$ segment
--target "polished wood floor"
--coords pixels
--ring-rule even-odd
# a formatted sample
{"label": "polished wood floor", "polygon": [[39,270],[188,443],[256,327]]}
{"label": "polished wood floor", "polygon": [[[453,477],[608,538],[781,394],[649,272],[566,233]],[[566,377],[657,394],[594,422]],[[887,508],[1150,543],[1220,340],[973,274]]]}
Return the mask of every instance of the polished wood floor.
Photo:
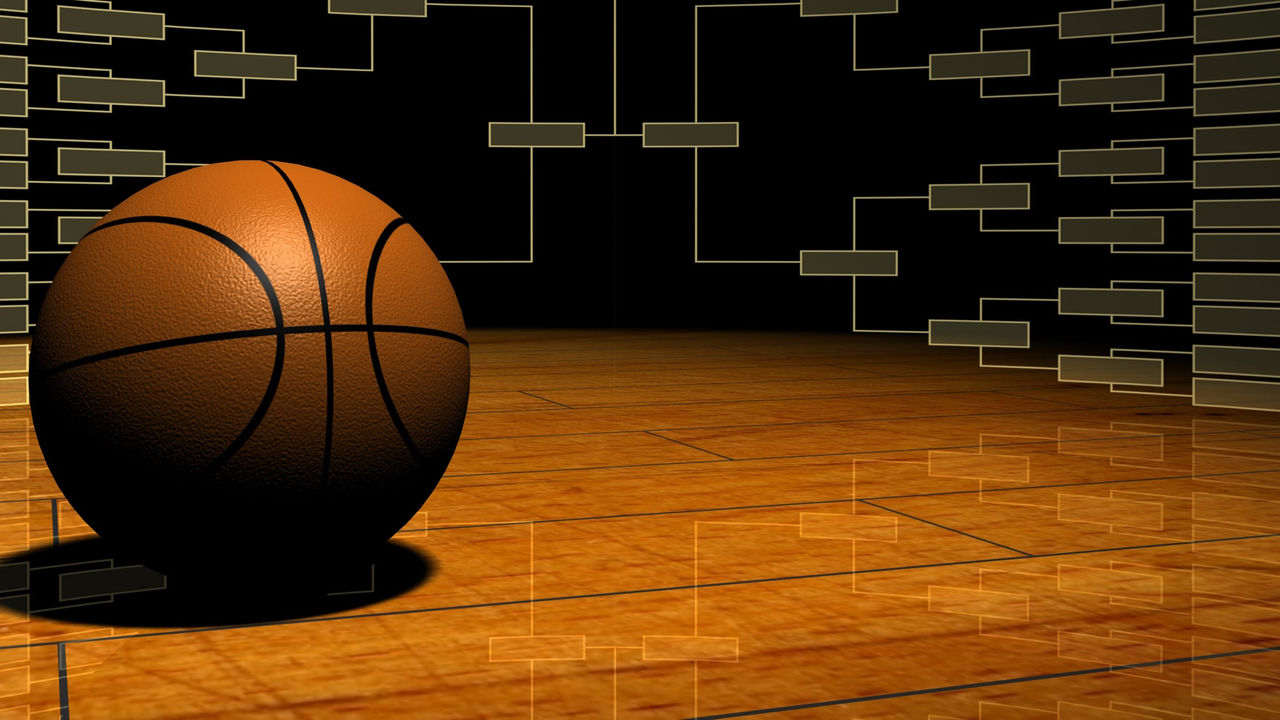
{"label": "polished wood floor", "polygon": [[[210,627],[73,623],[17,602],[24,579],[8,577],[10,602],[0,612],[0,719],[568,718],[631,719],[704,718],[994,720],[1250,720],[1280,717],[1280,416],[1194,407],[1181,397],[1110,393],[1106,387],[1059,384],[1051,372],[978,368],[975,349],[929,348],[921,337],[732,332],[480,330],[473,333],[473,390],[463,440],[441,486],[397,540],[430,561],[431,576],[407,592],[337,612]],[[0,411],[0,542],[10,558],[92,535],[60,495],[40,457],[25,408]]]}

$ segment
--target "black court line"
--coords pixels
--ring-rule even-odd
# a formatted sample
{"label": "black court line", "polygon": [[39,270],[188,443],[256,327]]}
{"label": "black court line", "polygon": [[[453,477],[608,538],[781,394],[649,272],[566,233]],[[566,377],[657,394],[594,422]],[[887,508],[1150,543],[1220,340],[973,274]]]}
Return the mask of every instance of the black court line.
{"label": "black court line", "polygon": [[52,546],[57,547],[60,541],[59,535],[58,506],[59,498],[51,498],[51,515],[52,537]]}
{"label": "black court line", "polygon": [[1052,400],[1044,398],[1038,398],[1031,396],[1003,390],[996,390],[992,392],[1018,398],[1038,401],[1054,403],[1076,408],[1090,409],[1090,406],[1077,403],[1059,400]]}
{"label": "black court line", "polygon": [[[1189,475],[1178,475],[1132,478],[1074,483],[1059,483],[1025,487],[972,490],[961,490],[858,498],[846,497],[748,505],[693,508],[603,515],[554,518],[500,522],[450,525],[421,530],[414,529],[397,531],[396,536],[409,536],[427,532],[439,532],[512,526],[600,521],[753,510],[762,510],[842,504],[857,501],[872,505],[874,501],[987,493],[1021,492],[1057,488],[1076,488],[1128,483],[1155,482],[1184,479],[1227,477],[1280,471],[1280,467],[1266,470],[1255,470]],[[1043,553],[1037,556],[981,538],[977,539],[1032,557],[1047,557],[1059,554],[1075,554],[1112,551],[1113,547],[1058,553]],[[53,518],[53,545],[58,545],[58,530],[56,509]],[[883,509],[928,523],[930,522],[889,508]],[[26,502],[30,500],[0,500],[0,504]],[[63,498],[50,498],[55,507]],[[1131,546],[1125,549],[1156,546]],[[940,525],[944,529],[959,532]]]}
{"label": "black court line", "polygon": [[[822,420],[805,420],[761,423],[757,422],[743,424],[674,426],[646,428],[651,431],[659,432],[759,428],[852,423],[883,422],[909,420],[994,417],[1012,415],[1029,415],[1106,410],[1107,408],[1044,408],[1032,410],[1013,410],[978,413],[857,417]],[[476,436],[467,439],[512,439],[517,438],[586,435],[599,435],[638,432],[642,429],[626,430],[588,431],[530,435]],[[550,408],[474,411],[468,414],[487,414],[529,412],[545,412],[555,410]],[[582,410],[610,409],[597,406],[583,408],[564,408]],[[1173,407],[1174,405],[1141,406],[1147,408]],[[1214,431],[1206,434],[1218,434],[1229,431]],[[1056,442],[1057,440],[1046,439],[1042,442]]]}
{"label": "black court line", "polygon": [[[691,464],[783,460],[846,456],[853,460],[863,457],[899,453],[914,453],[941,450],[968,450],[985,448],[1014,447],[1044,444],[1052,442],[1060,445],[1072,443],[1098,442],[1140,438],[1145,436],[1125,436],[1118,438],[1091,438],[1072,440],[1037,440],[1025,442],[995,443],[983,445],[967,445],[906,448],[891,448],[857,451],[846,450],[826,453],[809,453],[785,455],[744,457],[725,460],[670,461],[599,466],[549,468],[461,473],[445,473],[444,478],[457,478],[547,473],[566,473],[637,467],[668,466]],[[1274,459],[1274,456],[1244,456],[1256,459]],[[509,439],[505,438],[464,438],[463,442],[478,439]],[[1180,435],[1168,435],[1174,437],[1196,434],[1187,433]],[[636,433],[645,431],[618,431],[619,432]]]}
{"label": "black court line", "polygon": [[642,433],[670,442],[682,445],[689,448],[705,453],[713,455],[731,461],[735,459],[732,457],[703,448],[697,446],[683,441],[677,440],[663,436],[654,431],[646,430]]}
{"label": "black court line", "polygon": [[[951,395],[965,393],[992,393],[998,390],[1043,389],[1049,386],[1039,384],[1006,388],[998,388],[909,392],[881,392],[794,396],[776,396],[729,400],[707,400],[671,402],[603,404],[579,405],[574,408],[584,410],[614,408],[667,407],[678,406],[720,404],[737,404],[759,402],[801,401],[870,398],[881,397]],[[1094,408],[1080,408],[1096,410],[1127,410],[1130,406],[1105,406]],[[1074,409],[1070,408],[1061,409],[1055,408],[1040,411],[1060,411]],[[1177,403],[1167,403],[1159,407],[1177,406]]]}
{"label": "black court line", "polygon": [[636,463],[613,465],[563,468],[541,468],[537,469],[466,473],[447,473],[442,476],[442,481],[451,479],[460,478],[534,474],[539,473],[562,473],[620,469],[704,464],[715,463],[737,462],[734,460],[709,459],[703,460],[668,461],[645,463]]}
{"label": "black court line", "polygon": [[[569,409],[590,410],[605,409],[657,407],[717,404],[729,405],[733,404],[819,401],[856,398],[881,398],[954,395],[965,394],[989,394],[997,392],[993,390],[949,390],[945,391],[910,392],[888,392],[830,396],[770,397],[750,399],[696,401],[680,403],[623,404],[617,405],[589,405],[574,407],[564,406]],[[1096,407],[1077,406],[1069,408],[1043,408],[1031,410],[1003,411],[999,413],[967,413],[959,415],[924,416],[919,417],[961,417],[1016,413],[1060,412],[1078,409],[1087,410],[1110,410],[1129,409],[1118,407]],[[771,423],[754,423],[746,425],[712,426],[706,427],[753,427],[773,425],[791,425],[836,422],[847,422],[852,420],[825,420],[821,421],[798,421]],[[537,412],[543,410],[538,408],[516,408],[508,410],[477,411],[483,413],[520,412]],[[1181,406],[1175,403],[1148,406],[1133,406],[1137,408]],[[474,394],[505,392],[511,391],[495,390],[491,391],[480,391]],[[894,419],[886,417],[864,419]]]}
{"label": "black court line", "polygon": [[[1044,389],[1041,385],[994,389],[944,390],[939,391],[858,393],[853,394],[769,397],[727,400],[710,400],[664,403],[608,404],[579,406],[575,409],[589,410],[594,409],[660,407],[718,404],[724,405],[769,402],[824,400],[924,396],[940,396],[962,394],[992,393],[1009,390]],[[1135,406],[1114,405],[1049,408],[1023,412],[1068,412],[1076,410],[1113,411],[1124,411],[1132,409],[1171,407],[1190,407],[1186,402],[1164,402],[1159,404]],[[1033,398],[1024,398],[1044,402],[1054,402]],[[517,412],[532,412],[526,409]],[[982,415],[986,413],[976,413],[973,415]]]}
{"label": "black court line", "polygon": [[[1033,415],[1043,413],[1077,412],[1056,407],[1034,410],[1018,410],[977,413],[931,415],[883,416],[821,420],[700,426],[675,426],[641,429],[572,432],[526,435],[472,436],[466,440],[516,439],[525,438],[622,434],[642,432],[660,432],[714,430],[817,425],[935,419],[991,417],[1010,415]],[[508,410],[470,411],[467,415],[527,412],[542,412],[577,409],[591,410],[596,408],[573,408],[566,406],[561,408],[516,409]],[[416,332],[445,337],[450,334],[427,329],[398,326],[375,326],[375,330],[391,332]],[[335,330],[365,331],[365,326],[348,325],[336,325]],[[286,335],[296,331],[308,332],[320,326],[304,326],[298,329],[286,328]],[[1146,409],[1181,406],[1181,404],[1149,406],[1135,406],[1135,409]],[[1036,442],[1089,442],[1091,439],[1059,441],[1054,438]],[[1195,433],[1201,435],[1232,433],[1234,430]],[[1081,407],[1077,411],[1107,410],[1112,408],[1094,408]],[[263,334],[270,334],[270,331],[245,331]],[[23,431],[0,431],[1,435]],[[0,465],[14,460],[0,460]],[[466,340],[450,337],[465,344]],[[1100,438],[1096,440],[1110,440],[1115,438]],[[753,460],[759,458],[746,458],[743,460]],[[49,373],[59,370],[60,366]]]}
{"label": "black court line", "polygon": [[[675,515],[775,509],[793,507],[841,504],[857,501],[872,501],[1001,492],[1021,492],[1051,488],[1088,487],[1123,483],[1156,482],[1171,480],[1246,475],[1280,470],[1276,468],[1271,470],[1238,471],[1208,474],[1163,476],[1073,483],[1062,483],[1023,487],[974,490],[961,490],[861,498],[846,497],[749,505],[712,507],[614,514],[610,515],[586,516],[453,525],[430,528],[429,532],[497,527],[512,525],[528,525],[656,517]],[[400,530],[396,535],[411,535],[425,532],[429,530]],[[0,502],[26,502],[21,500]],[[472,485],[467,488],[485,487]]]}
{"label": "black court line", "polygon": [[59,704],[60,720],[70,720],[69,695],[65,642],[57,642],[57,656],[59,691],[59,695],[60,699]]}
{"label": "black court line", "polygon": [[829,363],[825,364],[821,364],[822,367],[829,367],[842,370],[866,373],[871,373],[873,377],[886,378],[897,378],[893,374],[884,372],[851,367],[833,363]]}
{"label": "black court line", "polygon": [[328,476],[331,462],[334,408],[334,360],[330,310],[328,304],[326,283],[314,230],[308,213],[297,189],[284,170],[271,161],[264,161],[280,175],[292,195],[301,216],[311,251],[318,284],[318,292],[324,330],[326,366],[326,425],[323,458],[320,478],[323,482]]}
{"label": "black court line", "polygon": [[[535,394],[525,390],[518,390],[517,392],[539,400],[557,405],[564,409],[574,409],[572,406],[547,398],[536,395]],[[473,394],[483,394],[483,392],[511,392],[509,391],[483,391],[480,393],[470,393]]]}
{"label": "black court line", "polygon": [[79,639],[0,646],[0,650],[41,647],[53,645],[101,642],[257,628],[376,618],[523,605],[538,603],[572,601],[598,598],[627,596],[715,587],[727,587],[836,577],[990,563],[1026,560],[1205,544],[1276,537],[1280,537],[1280,533],[1261,534],[1205,540],[1180,541],[1123,547],[1061,552],[1027,556],[1021,555],[870,569],[763,578],[612,591],[574,595],[516,599],[457,605],[305,618],[267,622],[196,628],[188,628]]}
{"label": "black court line", "polygon": [[[476,377],[519,377],[535,375],[541,376],[595,374],[605,374],[613,371],[614,365],[610,365],[610,370],[601,369],[571,370],[549,370],[541,371],[531,370],[534,364],[519,366],[525,368],[514,372],[479,372]],[[719,365],[709,372],[722,370],[798,367],[835,367],[847,370],[853,369],[837,365],[813,361],[798,361],[781,359],[775,364],[767,364]],[[677,372],[690,369],[679,365],[680,361],[672,361],[673,367],[641,369],[627,369],[625,365],[618,370],[629,374]],[[982,373],[938,373],[930,375],[908,376],[902,377],[945,377],[953,375],[969,375]],[[589,362],[584,361],[583,365],[589,367],[601,367],[606,363],[593,361]],[[660,364],[660,361],[636,361],[635,364]],[[478,363],[477,368],[483,369],[488,366]],[[494,363],[505,367],[512,363]],[[555,367],[562,367],[564,363],[557,363]],[[483,334],[485,329],[480,329],[479,333]]]}
{"label": "black court line", "polygon": [[[1280,471],[1279,467],[1274,469],[1239,471],[1191,475],[1178,475],[1132,478],[1074,483],[1058,483],[1025,487],[1000,488],[976,490],[959,490],[859,498],[845,497],[747,505],[692,508],[589,516],[581,516],[498,522],[450,525],[430,528],[429,532],[488,528],[521,525],[531,525],[627,519],[752,510],[761,510],[841,504],[857,501],[875,501],[987,493],[1024,492],[1043,489],[1089,487],[1126,483],[1161,482],[1170,480],[1225,477]],[[428,530],[402,529],[395,536],[407,536],[428,532]],[[27,503],[31,500],[0,500],[0,505],[8,503]],[[55,503],[66,499],[59,497],[50,499]],[[484,485],[472,485],[467,488],[488,487]]]}
{"label": "black court line", "polygon": [[[869,451],[818,453],[740,458],[723,460],[717,459],[695,460],[561,468],[543,468],[465,473],[445,473],[442,478],[497,477],[509,475],[524,475],[542,473],[564,473],[633,468],[779,460],[802,460],[810,458],[845,457],[855,460],[865,456],[906,452],[922,452],[928,450],[969,450],[982,447],[1016,447],[1020,445],[1032,445],[1055,441],[1045,440],[1022,443],[1002,443],[983,446],[967,445],[924,448],[893,448]],[[1058,441],[1058,444],[1112,440],[1117,438],[1101,438]],[[1100,481],[1096,483],[1070,483],[1066,486],[1097,484],[1124,481]],[[21,462],[26,463],[31,460],[0,460],[0,464]],[[570,433],[566,435],[615,434],[609,433]],[[507,439],[506,438],[468,438],[465,440],[480,439]],[[1252,470],[1247,472],[1269,472],[1273,470]],[[647,431],[615,431],[630,433],[648,432]],[[1024,488],[1006,488],[1010,491],[1028,489]],[[886,496],[888,497],[913,497],[909,496]],[[993,489],[987,492],[994,492],[999,490]],[[885,498],[867,498],[872,500]]]}
{"label": "black court line", "polygon": [[859,499],[858,502],[910,519],[936,527],[945,531],[961,535],[1029,557],[1033,554],[973,534],[952,528],[930,520],[909,514],[905,512],[877,504],[867,499]]}
{"label": "black court line", "polygon": [[44,372],[43,375],[48,376],[77,367],[99,361],[148,351],[223,340],[271,336],[279,334],[290,335],[327,332],[385,332],[428,335],[455,341],[465,346],[469,344],[465,338],[443,330],[413,326],[382,324],[370,325],[354,323],[354,324],[313,325],[286,326],[279,329],[265,328],[231,331],[163,340],[120,348],[95,354],[59,365]]}
{"label": "black court line", "polygon": [[[675,388],[724,385],[731,384],[776,384],[806,382],[821,383],[854,380],[879,380],[884,378],[871,375],[857,376],[816,378],[787,378],[744,380],[712,380],[696,382],[652,383],[620,385],[602,385],[547,387],[532,386],[533,390],[540,392],[551,392],[589,390],[622,390],[656,388]],[[510,392],[528,392],[524,390],[506,389],[478,391],[480,393]]]}
{"label": "black court line", "polygon": [[1111,672],[1217,659],[1221,658],[1274,652],[1280,649],[1280,645],[1267,647],[1158,660],[1118,665],[1103,666],[1084,669],[961,684],[831,700],[710,715],[700,715],[686,720],[726,720],[730,718],[745,717],[839,705],[974,689]]}

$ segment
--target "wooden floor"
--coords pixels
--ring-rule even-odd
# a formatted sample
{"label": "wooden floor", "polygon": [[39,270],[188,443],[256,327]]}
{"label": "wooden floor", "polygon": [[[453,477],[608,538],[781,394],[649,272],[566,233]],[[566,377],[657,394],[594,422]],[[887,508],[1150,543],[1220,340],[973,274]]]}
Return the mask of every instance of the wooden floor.
{"label": "wooden floor", "polygon": [[[1192,407],[1183,397],[1110,393],[1106,387],[1059,384],[1051,372],[978,368],[976,349],[928,348],[923,338],[836,334],[489,330],[473,332],[473,390],[464,435],[449,471],[421,514],[396,539],[430,561],[431,577],[405,593],[334,613],[218,627],[109,626],[52,619],[43,609],[11,602],[0,610],[0,719],[299,718],[697,718],[996,720],[1224,720],[1280,717],[1280,416]],[[60,496],[39,456],[25,408],[0,413],[0,540],[11,559],[92,534]],[[0,583],[21,589],[10,562]]]}

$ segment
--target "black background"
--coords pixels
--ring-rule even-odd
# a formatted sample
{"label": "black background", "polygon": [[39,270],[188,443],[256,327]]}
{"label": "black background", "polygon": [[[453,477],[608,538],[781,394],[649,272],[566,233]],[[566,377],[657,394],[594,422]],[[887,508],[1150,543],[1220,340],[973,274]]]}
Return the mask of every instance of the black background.
{"label": "black background", "polygon": [[[470,326],[848,329],[852,324],[849,278],[799,276],[798,265],[694,263],[694,152],[699,153],[699,256],[703,260],[798,260],[800,250],[850,249],[853,195],[926,195],[928,184],[977,182],[980,164],[1054,162],[1059,149],[1107,147],[1113,139],[1190,136],[1193,121],[1189,109],[1122,113],[1105,106],[1059,107],[1055,97],[979,98],[978,80],[929,81],[924,70],[852,72],[850,17],[800,17],[798,6],[703,7],[687,0],[617,1],[617,133],[640,133],[642,123],[694,120],[694,17],[698,13],[698,120],[740,122],[740,148],[644,149],[638,137],[588,137],[585,148],[534,150],[534,263],[446,265]],[[246,99],[169,98],[166,108],[117,107],[110,115],[32,110],[32,136],[110,138],[118,148],[164,148],[171,164],[259,158],[307,164],[351,179],[387,201],[412,223],[444,261],[523,259],[528,253],[528,150],[487,147],[487,124],[529,121],[528,10],[430,5],[428,18],[376,18],[376,73],[301,70],[297,82],[248,81]],[[1060,246],[1052,233],[979,233],[977,212],[930,212],[922,199],[859,202],[858,248],[899,250],[899,276],[858,280],[858,327],[923,330],[929,318],[978,318],[978,297],[1056,297],[1058,286],[1105,287],[1113,278],[1190,279],[1190,256],[1116,255],[1106,246]],[[587,123],[587,133],[612,133],[612,0],[534,0],[533,120]],[[368,18],[326,14],[326,1],[183,3],[131,0],[116,9],[165,12],[168,24],[246,29],[248,52],[298,54],[300,66],[363,67],[368,61]],[[982,28],[1056,23],[1058,11],[1097,7],[1097,2],[903,2],[897,14],[861,16],[856,44],[859,67],[927,65],[929,53],[976,51]],[[1107,38],[1058,40],[1056,28],[987,32],[986,49],[1031,48],[1031,76],[987,80],[987,93],[1054,93],[1059,78],[1109,75],[1114,66],[1191,62],[1191,40],[1116,45]],[[239,81],[192,77],[192,51],[240,49],[238,33],[171,29],[165,41],[116,39],[110,47],[32,41],[31,62],[111,68],[116,77],[165,78],[171,93],[239,94]],[[1190,184],[1112,185],[1104,178],[1058,178],[1054,167],[988,167],[987,181],[1031,183],[1032,210],[987,213],[988,228],[1053,228],[1059,215],[1106,215],[1112,207],[1190,208]],[[1107,345],[1116,339],[1105,318],[1058,318],[1051,304],[995,303],[988,303],[986,319],[1032,319],[1033,338]],[[33,185],[32,207],[110,207],[151,180],[119,178],[110,186]],[[1190,213],[1166,213],[1166,250],[1191,250]],[[1190,105],[1191,68],[1166,69],[1166,105]],[[1190,178],[1190,142],[1166,143],[1166,179]],[[1189,288],[1167,286],[1165,323],[1189,323]],[[53,106],[54,70],[31,68],[31,105]],[[1189,35],[1192,14],[1189,0],[1167,3],[1165,35]],[[1189,347],[1190,330],[1139,328],[1146,344]],[[31,3],[31,34],[54,36],[53,3]],[[54,167],[53,144],[32,143],[32,178]],[[33,218],[31,249],[52,244],[53,217]],[[52,277],[61,256],[32,256],[32,279]]]}

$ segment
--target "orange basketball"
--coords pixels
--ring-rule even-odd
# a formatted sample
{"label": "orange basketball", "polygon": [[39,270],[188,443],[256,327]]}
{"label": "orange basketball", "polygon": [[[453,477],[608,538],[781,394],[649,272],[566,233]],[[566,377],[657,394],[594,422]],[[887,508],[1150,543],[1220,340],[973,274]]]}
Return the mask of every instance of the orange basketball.
{"label": "orange basketball", "polygon": [[371,550],[388,539],[417,512],[442,476],[460,437],[469,391],[469,352],[461,310],[444,270],[422,237],[383,201],[348,181],[312,168],[283,162],[235,161],[195,168],[158,181],[129,197],[92,227],[61,266],[41,307],[32,341],[30,399],[33,422],[44,458],[69,503],[102,538],[158,569],[296,564]]}

